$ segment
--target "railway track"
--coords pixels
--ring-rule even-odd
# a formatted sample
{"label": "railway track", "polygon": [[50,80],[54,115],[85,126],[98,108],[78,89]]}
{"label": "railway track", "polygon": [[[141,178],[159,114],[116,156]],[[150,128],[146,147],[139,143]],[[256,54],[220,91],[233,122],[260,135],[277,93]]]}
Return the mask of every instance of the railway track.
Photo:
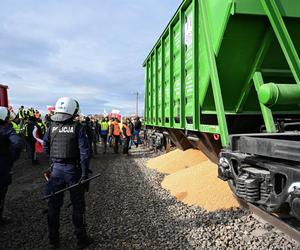
{"label": "railway track", "polygon": [[241,199],[237,197],[236,198],[241,206],[245,208],[265,222],[269,223],[271,225],[289,237],[294,240],[299,244],[300,244],[300,222],[288,216],[282,216],[274,214],[271,214],[256,206]]}

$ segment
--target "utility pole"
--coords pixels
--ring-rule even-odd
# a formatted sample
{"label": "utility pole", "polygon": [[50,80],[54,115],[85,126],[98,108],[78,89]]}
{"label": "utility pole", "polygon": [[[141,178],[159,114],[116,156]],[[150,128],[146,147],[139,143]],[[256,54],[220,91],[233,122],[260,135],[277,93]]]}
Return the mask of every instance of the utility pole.
{"label": "utility pole", "polygon": [[138,116],[138,106],[139,96],[139,92],[137,92],[135,93],[136,97],[136,116]]}

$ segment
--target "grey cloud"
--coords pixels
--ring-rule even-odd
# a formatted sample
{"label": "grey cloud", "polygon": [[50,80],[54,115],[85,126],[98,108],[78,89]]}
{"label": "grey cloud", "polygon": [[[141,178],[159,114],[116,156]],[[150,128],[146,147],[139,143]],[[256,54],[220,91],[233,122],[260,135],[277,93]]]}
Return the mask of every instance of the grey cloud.
{"label": "grey cloud", "polygon": [[143,61],[181,1],[182,0],[143,0],[49,0],[44,1],[36,0],[3,0],[0,12],[0,81],[5,80],[10,87],[9,93],[11,102],[17,106],[23,104],[27,106],[35,106],[41,109],[50,104],[54,104],[56,99],[64,95],[71,95],[78,99],[81,104],[81,108],[84,113],[102,112],[104,108],[108,111],[113,108],[121,109],[123,113],[132,113],[135,109],[135,100],[133,92],[137,91],[141,92],[140,105],[140,111],[143,107],[144,81],[144,73],[142,67]]}
{"label": "grey cloud", "polygon": [[0,78],[5,79],[22,79],[22,77],[15,73],[10,71],[5,72],[1,73]]}

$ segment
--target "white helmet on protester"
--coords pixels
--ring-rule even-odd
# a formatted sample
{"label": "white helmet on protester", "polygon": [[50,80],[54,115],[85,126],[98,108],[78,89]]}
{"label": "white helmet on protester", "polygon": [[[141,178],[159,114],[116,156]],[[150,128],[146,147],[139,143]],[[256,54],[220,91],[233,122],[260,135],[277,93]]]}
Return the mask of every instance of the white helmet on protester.
{"label": "white helmet on protester", "polygon": [[0,120],[4,121],[8,118],[10,113],[6,107],[0,106]]}
{"label": "white helmet on protester", "polygon": [[55,107],[55,114],[50,118],[54,121],[65,121],[75,117],[78,114],[79,110],[79,104],[75,99],[67,97],[62,97],[57,100]]}

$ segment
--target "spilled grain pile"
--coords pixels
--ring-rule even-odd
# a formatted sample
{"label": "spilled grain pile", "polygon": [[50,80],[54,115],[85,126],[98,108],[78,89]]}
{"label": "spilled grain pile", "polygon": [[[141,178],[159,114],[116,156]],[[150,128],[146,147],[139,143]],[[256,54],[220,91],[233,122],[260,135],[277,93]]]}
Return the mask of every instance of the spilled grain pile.
{"label": "spilled grain pile", "polygon": [[191,205],[195,204],[209,211],[215,211],[223,209],[228,209],[238,207],[238,203],[234,198],[230,189],[227,183],[217,178],[217,168],[215,164],[209,161],[207,161],[185,169],[184,169],[170,175],[166,176],[162,183],[162,185],[165,189],[169,190],[172,195],[186,204]]}
{"label": "spilled grain pile", "polygon": [[188,205],[196,205],[208,211],[226,210],[231,208],[238,207],[238,203],[234,198],[232,192],[226,182],[223,181],[217,178],[217,167],[214,163],[210,162],[204,154],[198,150],[190,149],[185,151],[177,150],[173,151],[150,160],[146,165],[150,168],[155,169],[160,172],[169,174],[165,178],[162,183],[162,187],[166,189],[179,200]]}
{"label": "spilled grain pile", "polygon": [[160,172],[164,173],[168,173],[170,174],[178,171],[192,166],[208,160],[206,156],[201,152],[198,150],[193,149],[189,149],[185,151],[182,151],[177,149],[168,153],[152,159],[148,161],[147,166],[149,168],[158,170]]}

